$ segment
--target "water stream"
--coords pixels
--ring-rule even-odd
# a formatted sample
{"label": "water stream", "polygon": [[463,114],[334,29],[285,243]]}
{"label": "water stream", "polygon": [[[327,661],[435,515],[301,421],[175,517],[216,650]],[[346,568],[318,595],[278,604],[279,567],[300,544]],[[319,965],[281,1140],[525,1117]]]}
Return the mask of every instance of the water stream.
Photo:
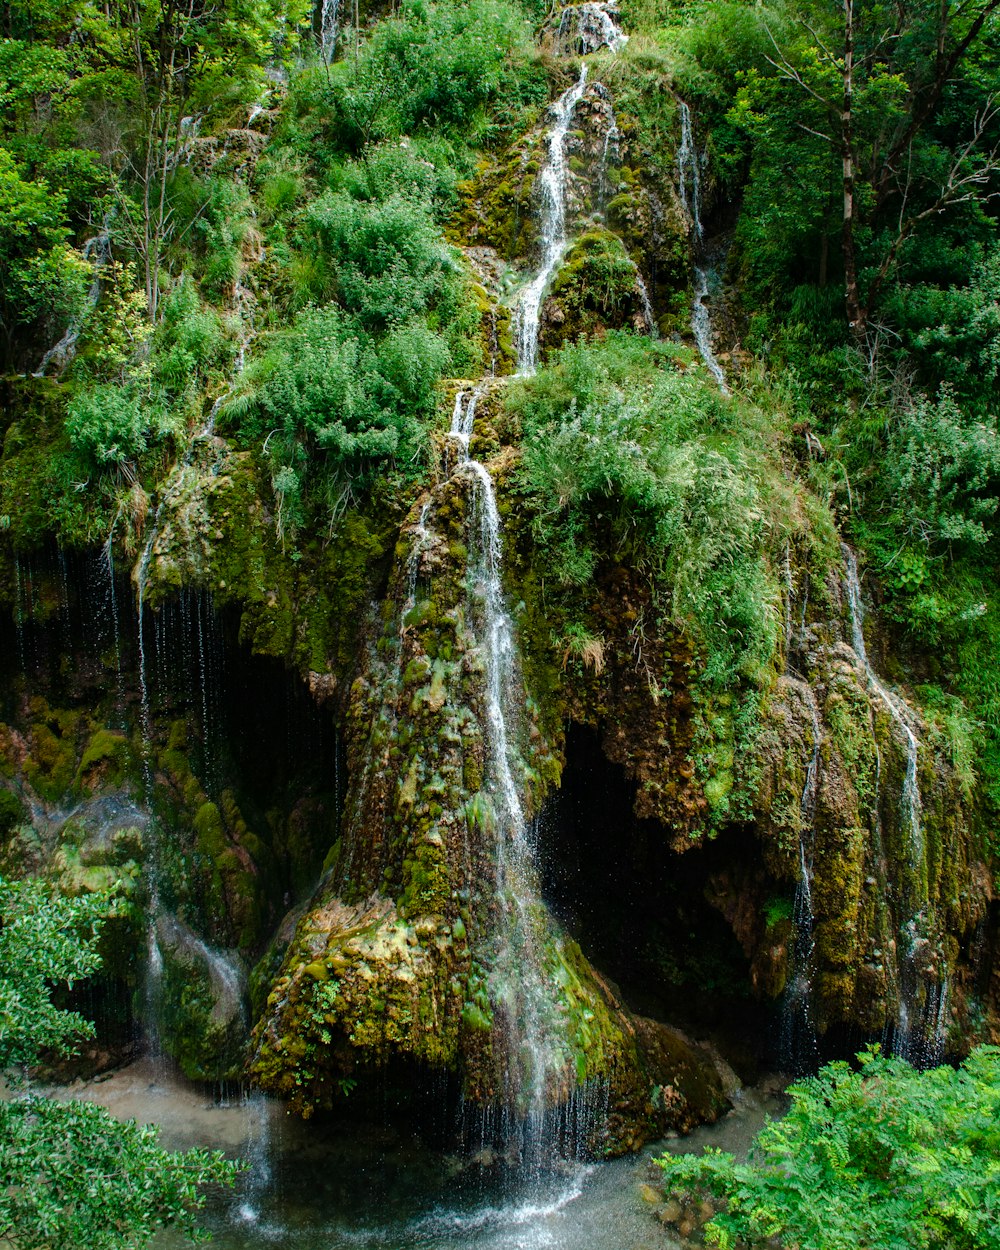
{"label": "water stream", "polygon": [[321,0],[320,17],[320,50],[321,60],[328,65],[333,61],[336,53],[339,25],[339,10],[340,0]]}
{"label": "water stream", "polygon": [[553,1082],[559,1080],[563,1063],[559,1050],[557,988],[548,984],[544,954],[549,922],[541,897],[532,826],[526,817],[522,797],[524,767],[516,748],[518,710],[524,703],[513,624],[506,605],[502,581],[503,533],[493,480],[486,466],[471,457],[469,449],[478,403],[486,391],[486,383],[457,394],[449,434],[458,454],[454,473],[469,480],[472,530],[475,541],[470,559],[470,615],[484,659],[485,736],[488,750],[488,772],[484,789],[490,798],[495,826],[495,884],[492,965],[489,975],[490,1000],[504,1005],[507,1020],[508,1084],[517,1115],[523,1163],[528,1171],[537,1171],[566,1145],[566,1122],[587,1117],[586,1097],[580,1107],[570,1106],[568,1118],[549,1113]]}
{"label": "water stream", "polygon": [[546,137],[547,155],[536,184],[539,189],[539,232],[542,251],[541,264],[533,277],[520,292],[514,309],[513,333],[517,357],[517,371],[520,376],[530,376],[537,370],[538,344],[541,305],[548,286],[567,250],[566,223],[566,190],[568,166],[566,155],[566,138],[576,107],[583,95],[587,80],[587,64],[583,62],[577,82],[562,95],[552,108],[555,122]]}
{"label": "water stream", "polygon": [[[898,998],[897,1020],[892,1045],[894,1052],[921,1066],[938,1061],[944,1053],[947,1025],[948,987],[947,971],[938,984],[927,984],[918,967],[917,956],[921,946],[927,942],[925,906],[921,886],[926,877],[925,844],[922,827],[918,771],[920,744],[914,726],[919,720],[907,703],[884,685],[869,660],[864,639],[864,613],[856,555],[846,544],[842,549],[846,570],[846,591],[853,646],[871,691],[888,711],[905,752],[905,766],[900,791],[901,825],[908,841],[910,882],[917,884],[908,898],[899,898],[899,905],[905,914],[896,939]],[[925,992],[921,1002],[921,987]]]}
{"label": "water stream", "polygon": [[680,100],[681,138],[677,153],[678,185],[679,197],[692,222],[694,286],[691,320],[692,332],[700,354],[710,373],[724,394],[729,392],[724,372],[715,355],[713,344],[713,329],[709,304],[710,288],[714,274],[705,254],[704,230],[701,215],[700,156],[695,145],[690,107]]}
{"label": "water stream", "polygon": [[618,12],[616,4],[588,2],[575,5],[568,5],[562,8],[557,36],[558,43],[563,50],[572,54],[587,55],[606,47],[615,53],[629,41],[618,25]]}

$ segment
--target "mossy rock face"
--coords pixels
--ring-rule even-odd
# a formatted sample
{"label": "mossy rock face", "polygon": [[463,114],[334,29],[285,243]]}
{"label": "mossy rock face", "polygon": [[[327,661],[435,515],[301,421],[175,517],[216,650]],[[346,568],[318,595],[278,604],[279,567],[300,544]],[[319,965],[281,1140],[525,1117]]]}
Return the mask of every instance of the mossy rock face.
{"label": "mossy rock face", "polygon": [[156,942],[162,964],[161,975],[153,980],[155,994],[153,1003],[160,1043],[189,1079],[204,1081],[239,1079],[243,1069],[247,1036],[243,970],[233,954],[210,949],[177,919],[163,914],[156,923]]}
{"label": "mossy rock face", "polygon": [[[769,879],[793,891],[804,859],[810,864],[814,949],[813,1015],[821,1032],[834,1025],[850,1025],[875,1035],[898,1019],[904,992],[910,1014],[930,1011],[946,978],[951,985],[956,1020],[968,1012],[961,987],[967,979],[955,959],[985,914],[976,858],[975,824],[952,765],[936,747],[912,697],[906,714],[919,740],[917,779],[920,793],[915,830],[906,794],[907,740],[883,696],[872,683],[852,646],[842,570],[834,569],[816,597],[819,608],[791,632],[789,663],[804,677],[781,677],[772,693],[760,742],[762,764],[754,818]],[[781,993],[792,944],[776,954],[760,919],[739,935],[752,961],[754,980],[764,992]],[[953,1032],[948,1044],[964,1050],[973,1040]],[[891,695],[900,705],[905,692]],[[933,1027],[926,1019],[915,1028]]]}
{"label": "mossy rock face", "polygon": [[597,228],[587,231],[575,241],[558,273],[543,307],[540,337],[540,349],[547,351],[582,337],[595,337],[610,329],[631,328],[641,332],[650,330],[643,304],[639,273],[620,239],[609,231]]}
{"label": "mossy rock face", "polygon": [[398,504],[390,497],[368,498],[364,507],[350,508],[337,522],[335,543],[311,537],[301,545],[278,534],[273,493],[266,475],[252,452],[234,450],[224,439],[208,435],[194,444],[190,455],[177,463],[161,487],[159,502],[143,533],[143,552],[132,574],[145,605],[154,609],[182,588],[208,592],[217,610],[231,604],[241,612],[240,638],[258,654],[279,657],[303,674],[314,674],[316,681],[344,676],[352,668],[359,643],[358,630],[393,535]]}
{"label": "mossy rock face", "polygon": [[[489,752],[482,631],[474,477],[450,460],[434,493],[417,502],[398,543],[391,606],[374,625],[366,666],[353,683],[349,713],[347,822],[324,883],[300,919],[255,1031],[252,1075],[263,1087],[285,1096],[304,1114],[335,1101],[345,1079],[399,1059],[458,1073],[470,1104],[522,1106],[533,1062],[544,1062],[544,1099],[551,1105],[563,1104],[581,1086],[604,1081],[622,1112],[613,1131],[593,1148],[613,1151],[680,1121],[651,1110],[654,1084],[637,1049],[629,1014],[539,900],[527,895],[516,938],[510,939],[496,885],[499,840]],[[508,712],[513,764],[529,820],[559,770],[558,756],[543,733],[530,699],[523,714]],[[489,465],[503,510],[510,455],[498,445],[489,394],[478,407],[472,454],[483,456],[498,448]],[[521,940],[534,952],[532,964],[510,963],[509,940]],[[513,1047],[532,1016],[532,1051]],[[538,994],[531,968],[538,967]]]}

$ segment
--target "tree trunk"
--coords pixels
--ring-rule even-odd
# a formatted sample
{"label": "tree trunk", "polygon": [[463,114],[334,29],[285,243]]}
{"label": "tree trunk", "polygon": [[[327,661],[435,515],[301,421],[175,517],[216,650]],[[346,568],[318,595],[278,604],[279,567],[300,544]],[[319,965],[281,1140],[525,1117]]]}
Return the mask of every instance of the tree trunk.
{"label": "tree trunk", "polygon": [[843,175],[843,212],[842,245],[845,275],[845,302],[848,324],[853,334],[859,338],[864,336],[867,314],[861,303],[858,282],[854,232],[855,164],[853,146],[853,126],[852,109],[854,45],[853,0],[844,0],[844,38],[843,105],[841,115],[841,140]]}

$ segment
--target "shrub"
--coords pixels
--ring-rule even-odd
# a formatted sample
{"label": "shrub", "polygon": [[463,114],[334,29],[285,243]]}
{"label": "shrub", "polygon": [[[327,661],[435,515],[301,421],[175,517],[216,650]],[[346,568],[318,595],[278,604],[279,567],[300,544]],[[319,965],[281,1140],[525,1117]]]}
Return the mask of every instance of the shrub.
{"label": "shrub", "polygon": [[740,1240],[751,1246],[770,1244],[771,1237],[802,1250],[993,1250],[1000,1221],[1000,1049],[982,1046],[957,1069],[942,1067],[921,1074],[900,1058],[884,1058],[872,1049],[858,1056],[859,1072],[844,1062],[829,1063],[816,1075],[790,1087],[791,1109],[784,1119],[768,1123],[756,1138],[747,1164],[737,1163],[732,1155],[710,1150],[702,1156],[663,1157],[657,1161],[664,1170],[668,1189],[676,1193],[705,1190],[722,1200],[723,1208],[705,1227],[706,1242],[730,1249]]}

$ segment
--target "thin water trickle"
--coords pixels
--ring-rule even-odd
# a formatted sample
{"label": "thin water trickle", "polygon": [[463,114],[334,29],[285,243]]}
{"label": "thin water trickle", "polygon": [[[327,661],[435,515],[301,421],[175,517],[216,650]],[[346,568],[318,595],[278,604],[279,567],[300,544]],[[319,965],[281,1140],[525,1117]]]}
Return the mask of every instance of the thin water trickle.
{"label": "thin water trickle", "polygon": [[[903,1057],[922,1064],[935,1061],[944,1051],[946,1043],[948,982],[946,969],[940,982],[928,984],[919,969],[916,958],[919,948],[927,943],[926,922],[920,888],[909,899],[901,900],[901,905],[909,909],[909,914],[901,925],[896,943],[898,966],[897,976],[898,996],[897,1020],[892,1048]],[[912,724],[918,719],[905,701],[886,687],[876,673],[868,657],[863,631],[864,613],[856,554],[844,544],[841,550],[845,561],[847,601],[853,648],[863,670],[868,687],[886,708],[901,739],[905,752],[905,768],[900,790],[900,813],[909,844],[909,878],[918,884],[925,879],[926,867],[918,773],[920,743]],[[925,992],[922,1005],[919,997],[922,984]]]}
{"label": "thin water trickle", "polygon": [[691,329],[700,354],[707,368],[723,393],[729,395],[725,374],[714,353],[712,320],[708,301],[710,297],[711,273],[704,254],[704,232],[701,216],[700,157],[695,144],[690,107],[680,100],[681,138],[677,153],[678,187],[681,202],[691,220],[694,245],[694,290],[691,317]]}

